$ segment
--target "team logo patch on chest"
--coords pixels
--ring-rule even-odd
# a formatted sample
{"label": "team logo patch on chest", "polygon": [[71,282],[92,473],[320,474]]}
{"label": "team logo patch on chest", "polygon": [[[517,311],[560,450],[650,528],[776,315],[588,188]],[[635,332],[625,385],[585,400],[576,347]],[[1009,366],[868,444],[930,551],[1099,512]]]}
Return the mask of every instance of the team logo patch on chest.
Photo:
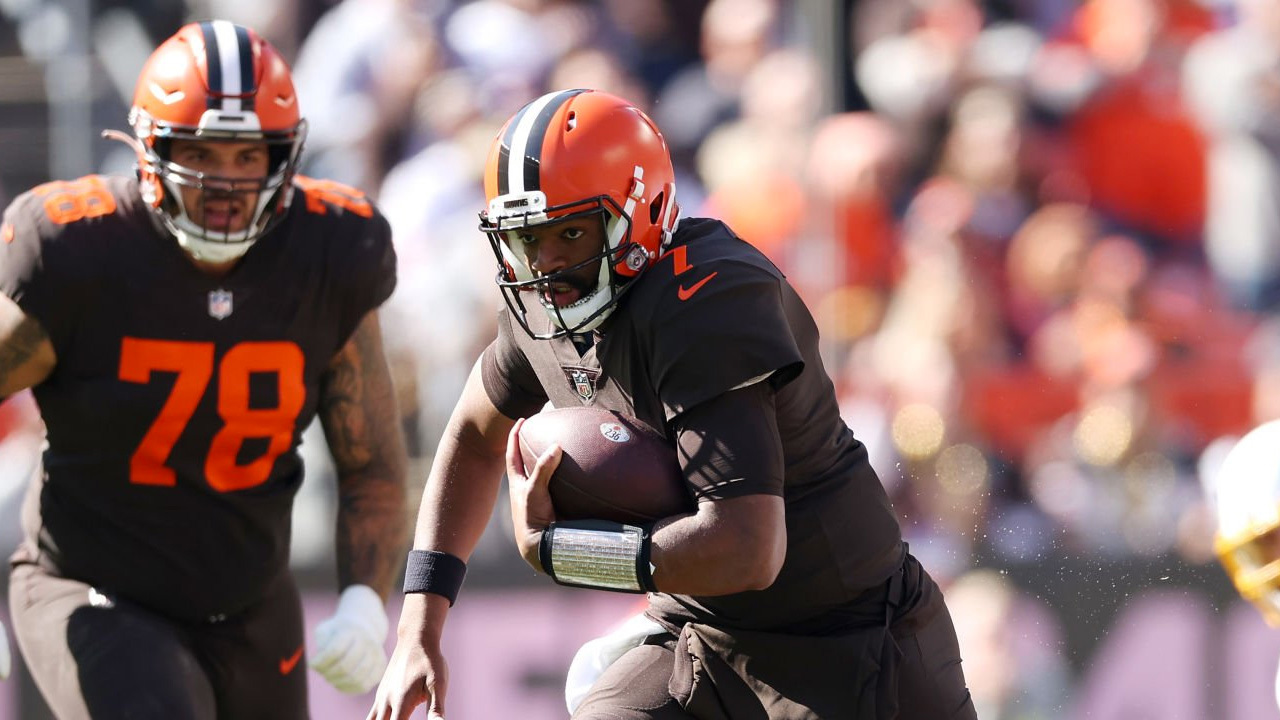
{"label": "team logo patch on chest", "polygon": [[598,370],[576,367],[562,367],[570,385],[584,402],[594,399],[596,383],[600,373]]}
{"label": "team logo patch on chest", "polygon": [[224,319],[233,313],[233,297],[232,292],[222,289],[217,289],[208,292],[208,312],[211,317],[218,320]]}

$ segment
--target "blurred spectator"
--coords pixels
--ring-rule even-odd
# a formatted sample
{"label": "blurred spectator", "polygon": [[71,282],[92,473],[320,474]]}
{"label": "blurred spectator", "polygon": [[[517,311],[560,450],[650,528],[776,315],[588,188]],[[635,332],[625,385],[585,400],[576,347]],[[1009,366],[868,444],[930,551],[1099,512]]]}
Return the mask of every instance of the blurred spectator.
{"label": "blurred spectator", "polygon": [[650,109],[650,98],[648,89],[642,85],[638,78],[632,75],[615,54],[599,47],[579,47],[568,51],[559,59],[549,73],[547,88],[589,88],[601,90],[623,97],[634,98],[633,102],[642,109]]}
{"label": "blurred spectator", "polygon": [[[942,144],[937,171],[940,176],[954,180],[970,195],[971,210],[964,227],[966,237],[983,245],[995,244],[1001,249],[1030,212],[1030,200],[1022,194],[1021,160],[1023,128],[1023,108],[1019,97],[1011,91],[994,86],[981,85],[968,90],[958,98],[952,109],[950,127]],[[992,248],[975,247],[989,252]]]}
{"label": "blurred spectator", "polygon": [[678,169],[691,167],[698,147],[715,126],[738,116],[741,87],[750,71],[774,45],[774,34],[778,20],[777,0],[711,0],[702,16],[700,49],[702,61],[688,66],[676,74],[659,93],[654,108],[654,120],[663,130]]}
{"label": "blurred spectator", "polygon": [[619,60],[632,67],[645,87],[645,95],[651,97],[679,71],[700,58],[696,48],[700,22],[707,0],[602,0],[613,25],[626,31],[619,39],[623,46],[615,49]]}
{"label": "blurred spectator", "polygon": [[293,69],[300,96],[306,98],[309,123],[304,172],[329,177],[375,195],[387,169],[414,146],[408,124],[413,97],[440,61],[440,49],[433,23],[437,4],[427,0],[343,0],[322,17],[302,45]]}
{"label": "blurred spectator", "polygon": [[739,103],[740,119],[723,123],[710,132],[699,148],[697,170],[705,185],[707,195],[703,209],[689,208],[694,213],[721,218],[787,272],[793,266],[792,255],[797,250],[812,254],[816,248],[794,243],[810,209],[802,178],[808,134],[816,120],[821,97],[818,68],[810,54],[793,50],[778,50],[765,55],[743,79]]}
{"label": "blurred spectator", "polygon": [[484,202],[480,173],[496,127],[481,114],[477,89],[465,71],[453,70],[436,76],[424,87],[417,100],[417,123],[423,134],[437,139],[393,167],[384,180],[379,203],[392,227],[399,260],[399,282],[384,311],[388,355],[396,361],[405,394],[401,407],[414,426],[409,443],[413,456],[430,456],[472,361],[492,333],[497,310],[491,290],[493,259],[489,246],[477,237],[478,210]]}
{"label": "blurred spectator", "polygon": [[543,76],[559,54],[570,48],[570,38],[582,34],[576,17],[571,27],[558,28],[552,24],[538,22],[538,10],[551,3],[547,0],[475,0],[461,5],[447,17],[443,29],[443,38],[458,64],[471,73],[481,105],[497,116],[505,115],[539,93]]}
{"label": "blurred spectator", "polygon": [[1204,217],[1204,143],[1197,128],[1184,111],[1178,83],[1183,53],[1192,37],[1211,28],[1211,15],[1186,0],[1089,0],[1076,11],[1072,25],[1073,40],[1083,48],[1085,61],[1092,65],[1096,84],[1064,120],[1084,180],[1089,185],[1091,203],[1119,227],[1130,230],[1156,252],[1196,255]]}
{"label": "blurred spectator", "polygon": [[1280,5],[1272,0],[1236,0],[1238,23],[1206,36],[1194,45],[1185,60],[1184,85],[1191,111],[1208,138],[1208,213],[1205,225],[1205,247],[1209,265],[1231,301],[1240,307],[1258,310],[1273,306],[1280,297]]}
{"label": "blurred spectator", "polygon": [[815,204],[814,230],[831,236],[838,252],[837,277],[842,286],[866,287],[882,290],[889,289],[895,279],[897,255],[897,224],[894,214],[893,202],[904,168],[902,139],[894,126],[881,116],[869,112],[838,114],[821,119],[813,133],[808,155],[805,176],[809,194]]}

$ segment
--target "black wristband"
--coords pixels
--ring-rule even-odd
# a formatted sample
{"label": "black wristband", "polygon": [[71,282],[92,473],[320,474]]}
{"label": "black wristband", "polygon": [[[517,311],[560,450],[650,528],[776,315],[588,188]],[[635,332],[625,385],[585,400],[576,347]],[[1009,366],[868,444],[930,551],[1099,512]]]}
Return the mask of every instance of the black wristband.
{"label": "black wristband", "polygon": [[466,572],[466,562],[451,554],[432,550],[411,550],[408,555],[403,590],[404,594],[417,593],[431,593],[443,596],[453,605],[463,582]]}

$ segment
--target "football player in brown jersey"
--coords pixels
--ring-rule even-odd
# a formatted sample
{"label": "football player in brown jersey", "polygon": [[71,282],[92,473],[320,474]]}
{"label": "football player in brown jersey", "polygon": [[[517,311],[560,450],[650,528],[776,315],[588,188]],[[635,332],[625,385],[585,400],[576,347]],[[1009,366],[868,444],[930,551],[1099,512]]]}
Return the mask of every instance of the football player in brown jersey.
{"label": "football player in brown jersey", "polygon": [[[567,586],[648,593],[647,631],[625,627],[629,643],[575,705],[573,718],[974,718],[952,622],[939,589],[903,543],[896,516],[863,446],[841,420],[832,383],[822,365],[814,320],[788,281],[763,255],[717,220],[678,217],[674,176],[667,146],[652,120],[629,102],[599,91],[567,90],[541,96],[510,118],[493,143],[484,175],[488,205],[480,217],[499,266],[498,284],[506,301],[497,336],[471,372],[442,440],[424,494],[407,570],[397,644],[369,718],[407,718],[414,707],[425,702],[432,717],[445,715],[448,674],[440,643],[444,623],[507,472],[516,545],[529,564]],[[532,467],[524,467],[518,442],[520,423],[548,402],[557,407],[592,405],[633,415],[666,434],[679,458],[697,510],[638,527],[603,521],[557,521],[546,486],[560,455],[554,444]]]}
{"label": "football player in brown jersey", "polygon": [[[47,429],[47,447],[23,509],[24,539],[12,559],[9,599],[18,646],[41,692],[59,718],[307,718],[306,662],[344,692],[366,692],[381,678],[387,625],[384,605],[404,549],[405,454],[376,312],[395,287],[395,256],[387,223],[360,191],[296,174],[306,129],[286,62],[257,32],[222,20],[188,24],[153,52],[139,78],[129,119],[133,133],[107,132],[138,152],[137,177],[92,176],[38,186],[10,204],[0,229],[0,396],[32,388]],[[318,414],[337,468],[339,501],[335,537],[340,594],[334,615],[318,625],[307,653],[300,599],[288,566],[292,503],[304,475],[298,451],[302,431]]]}

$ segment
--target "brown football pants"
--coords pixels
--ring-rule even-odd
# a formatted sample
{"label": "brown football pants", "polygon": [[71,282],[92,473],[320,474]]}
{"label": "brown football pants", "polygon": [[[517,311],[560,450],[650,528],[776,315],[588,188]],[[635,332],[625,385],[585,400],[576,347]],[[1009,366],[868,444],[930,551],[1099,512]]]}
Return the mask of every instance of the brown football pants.
{"label": "brown football pants", "polygon": [[59,720],[145,718],[177,720],[308,718],[303,622],[299,595],[291,578],[282,578],[262,601],[239,615],[214,623],[192,624],[178,622],[121,599],[92,593],[88,584],[54,575],[35,564],[21,563],[11,570],[9,600],[16,638],[24,660],[45,699]]}
{"label": "brown football pants", "polygon": [[[897,668],[898,720],[976,720],[976,711],[965,681],[955,628],[939,589],[912,557],[907,562],[912,576],[908,592],[917,604],[895,619],[890,629],[902,655]],[[674,638],[668,635],[650,639],[664,644],[648,644],[632,649],[607,669],[573,715],[573,720],[691,720],[694,716],[685,711],[668,691],[675,663]],[[786,658],[775,658],[780,667],[787,664]]]}

